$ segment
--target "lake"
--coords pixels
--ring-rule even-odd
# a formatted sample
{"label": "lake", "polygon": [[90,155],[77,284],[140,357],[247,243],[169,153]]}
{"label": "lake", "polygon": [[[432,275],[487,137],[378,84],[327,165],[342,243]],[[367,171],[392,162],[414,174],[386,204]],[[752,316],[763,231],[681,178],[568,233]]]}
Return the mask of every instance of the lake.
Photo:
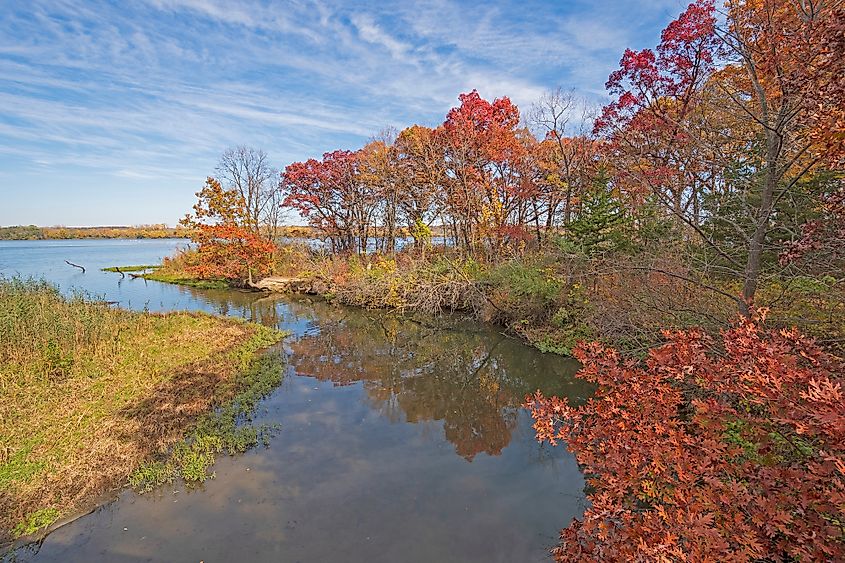
{"label": "lake", "polygon": [[[539,352],[491,327],[456,316],[404,318],[391,313],[335,306],[318,299],[234,291],[199,290],[101,272],[102,267],[157,263],[188,241],[170,240],[76,240],[68,241],[0,241],[0,276],[44,277],[68,293],[82,291],[139,311],[198,310],[241,317],[292,332],[283,344],[289,359],[283,384],[260,404],[255,422],[281,425],[270,445],[236,457],[221,457],[213,468],[216,476],[197,489],[174,484],[142,496],[126,490],[114,501],[50,533],[43,542],[15,553],[20,561],[335,561],[354,562],[547,561],[547,550],[557,543],[558,531],[585,510],[584,480],[573,457],[561,446],[554,448],[536,442],[529,414],[521,405],[526,395],[538,389],[583,402],[591,386],[573,377],[579,365],[573,360]],[[66,264],[66,260],[86,267],[85,273]]]}

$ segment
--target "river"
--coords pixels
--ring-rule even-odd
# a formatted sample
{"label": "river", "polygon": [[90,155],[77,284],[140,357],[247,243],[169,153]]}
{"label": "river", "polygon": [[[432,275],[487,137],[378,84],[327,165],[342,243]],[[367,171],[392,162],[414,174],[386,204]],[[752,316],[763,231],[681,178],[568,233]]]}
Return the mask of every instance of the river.
{"label": "river", "polygon": [[[221,457],[214,466],[215,478],[192,490],[179,483],[142,496],[126,490],[113,502],[50,533],[42,543],[17,552],[20,561],[188,561],[415,562],[482,561],[520,562],[548,560],[547,550],[557,542],[558,531],[585,510],[584,480],[574,459],[562,445],[554,449],[536,442],[528,413],[521,405],[526,394],[538,389],[582,402],[590,387],[572,376],[579,366],[572,360],[542,353],[500,333],[498,329],[453,316],[403,318],[394,314],[335,306],[318,299],[229,291],[200,290],[130,278],[98,270],[107,266],[157,263],[187,241],[161,240],[76,240],[68,241],[0,241],[0,276],[44,277],[66,292],[82,291],[139,311],[198,310],[241,317],[292,332],[284,344],[289,357],[283,384],[261,403],[255,421],[281,425],[271,444],[236,457]],[[85,267],[85,273],[64,263],[65,259]]]}

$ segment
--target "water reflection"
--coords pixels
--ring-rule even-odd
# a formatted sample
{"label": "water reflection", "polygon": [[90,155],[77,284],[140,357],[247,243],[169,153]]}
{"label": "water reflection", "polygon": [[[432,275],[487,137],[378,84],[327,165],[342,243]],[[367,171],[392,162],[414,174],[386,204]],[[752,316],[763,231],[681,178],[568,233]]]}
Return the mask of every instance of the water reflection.
{"label": "water reflection", "polygon": [[482,452],[496,456],[509,444],[520,406],[526,395],[539,388],[546,392],[566,395],[577,401],[589,391],[581,381],[571,378],[578,368],[577,362],[526,351],[525,345],[489,329],[472,330],[453,318],[442,321],[439,327],[432,318],[423,323],[379,313],[321,307],[320,312],[321,321],[319,333],[303,336],[291,343],[291,361],[297,373],[341,385],[362,382],[370,405],[392,422],[410,422],[443,421],[444,434],[460,456],[469,461]]}

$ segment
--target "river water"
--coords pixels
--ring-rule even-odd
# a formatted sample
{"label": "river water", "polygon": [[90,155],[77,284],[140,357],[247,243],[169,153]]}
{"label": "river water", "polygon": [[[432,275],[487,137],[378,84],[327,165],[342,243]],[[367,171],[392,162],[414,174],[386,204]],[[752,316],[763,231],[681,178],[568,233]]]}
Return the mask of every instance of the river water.
{"label": "river water", "polygon": [[[572,376],[578,367],[574,361],[542,353],[502,334],[495,328],[456,317],[404,319],[393,314],[330,305],[318,299],[187,288],[100,272],[101,267],[154,263],[188,242],[169,240],[84,240],[76,241],[0,241],[0,276],[45,277],[66,292],[82,291],[139,311],[199,310],[240,317],[292,331],[284,345],[289,357],[283,384],[261,403],[255,421],[281,425],[270,445],[236,457],[221,457],[214,467],[215,478],[192,490],[179,483],[142,496],[125,490],[117,500],[50,533],[43,542],[15,554],[22,561],[245,561],[352,562],[545,561],[560,529],[584,511],[584,480],[573,457],[561,446],[553,448],[535,442],[529,414],[520,406],[525,396],[537,389],[582,401],[591,392],[588,385]],[[85,267],[85,273],[64,263],[65,259]]]}

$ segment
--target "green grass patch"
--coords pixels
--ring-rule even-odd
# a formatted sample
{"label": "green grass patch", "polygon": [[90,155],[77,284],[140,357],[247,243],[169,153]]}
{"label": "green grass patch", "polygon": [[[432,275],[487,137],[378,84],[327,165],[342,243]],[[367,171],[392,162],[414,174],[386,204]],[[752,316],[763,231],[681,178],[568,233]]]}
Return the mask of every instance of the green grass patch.
{"label": "green grass patch", "polygon": [[129,476],[129,484],[140,493],[148,492],[161,485],[172,482],[178,477],[189,483],[198,483],[214,476],[209,470],[218,454],[237,455],[261,444],[268,445],[270,438],[277,427],[273,425],[254,425],[251,418],[260,399],[270,394],[282,382],[284,360],[282,354],[269,354],[253,358],[244,374],[239,379],[239,391],[227,404],[201,417],[194,428],[183,441],[177,444],[164,459],[154,460],[143,464]]}
{"label": "green grass patch", "polygon": [[129,266],[116,266],[104,268],[100,271],[108,272],[121,273],[132,273],[142,271],[159,269],[162,265],[131,265]]}
{"label": "green grass patch", "polygon": [[33,534],[38,531],[50,525],[60,517],[60,512],[56,509],[52,507],[38,510],[30,514],[16,526],[13,532],[16,537]]}
{"label": "green grass patch", "polygon": [[179,285],[192,287],[202,289],[226,289],[232,286],[227,280],[221,279],[200,279],[188,277],[183,274],[177,273],[172,273],[159,270],[142,275],[142,277],[148,280]]}

